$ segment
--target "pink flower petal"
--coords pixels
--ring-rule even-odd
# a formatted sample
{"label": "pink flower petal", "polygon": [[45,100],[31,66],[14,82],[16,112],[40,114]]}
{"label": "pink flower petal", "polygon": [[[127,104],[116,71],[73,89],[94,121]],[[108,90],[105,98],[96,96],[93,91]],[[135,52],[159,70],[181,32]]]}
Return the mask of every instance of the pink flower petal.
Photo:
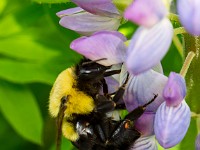
{"label": "pink flower petal", "polygon": [[115,6],[112,2],[111,0],[73,0],[71,1],[75,3],[79,6],[85,10],[93,14],[99,15],[103,16],[116,17],[118,16],[119,18],[119,13]]}
{"label": "pink flower petal", "polygon": [[186,29],[188,32],[194,35],[200,35],[200,11],[199,7],[200,5],[200,1],[198,0],[177,0],[177,9],[179,16],[180,20],[182,24]]}
{"label": "pink flower petal", "polygon": [[76,8],[72,8],[60,11],[61,12],[56,13],[57,16],[61,18],[64,16],[66,16],[70,15],[84,11],[83,9],[79,7],[74,7]]}
{"label": "pink flower petal", "polygon": [[107,30],[111,31],[113,30],[117,30],[120,24],[120,19],[107,17],[94,15],[87,12],[80,12],[82,13],[78,13],[67,16],[62,17],[59,23],[64,27],[75,31],[81,34],[85,35],[89,35],[93,34],[93,33],[98,31]]}
{"label": "pink flower petal", "polygon": [[137,30],[135,34],[134,34],[128,49],[128,55],[126,63],[127,65],[128,70],[132,73],[136,75],[145,71],[152,68],[154,66],[160,62],[160,61],[164,56],[167,52],[170,46],[172,40],[173,34],[173,28],[170,21],[166,18],[151,28],[147,28],[141,27]]}
{"label": "pink flower petal", "polygon": [[132,4],[129,6],[125,12],[125,18],[132,21],[137,24],[140,25],[147,27],[151,27],[157,23],[165,17],[167,13],[167,11],[162,1],[163,0],[134,0]]}
{"label": "pink flower petal", "polygon": [[115,64],[117,64],[123,62],[126,58],[126,47],[124,43],[125,37],[120,33],[116,31],[103,31],[96,33],[89,37],[82,37],[75,40],[71,43],[70,48],[74,50],[88,58],[92,60],[96,60],[104,58],[106,58],[106,60],[98,61],[98,63],[103,65],[105,66],[109,66]]}

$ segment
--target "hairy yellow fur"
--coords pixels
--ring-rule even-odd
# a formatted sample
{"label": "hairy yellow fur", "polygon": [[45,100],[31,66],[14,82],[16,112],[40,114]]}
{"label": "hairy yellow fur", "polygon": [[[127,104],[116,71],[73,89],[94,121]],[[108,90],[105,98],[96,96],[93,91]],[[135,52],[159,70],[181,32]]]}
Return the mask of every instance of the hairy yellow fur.
{"label": "hairy yellow fur", "polygon": [[88,114],[92,112],[95,106],[94,101],[91,97],[75,88],[76,84],[76,77],[74,73],[74,68],[69,68],[60,73],[56,80],[50,93],[49,110],[51,114],[53,117],[57,117],[59,112],[62,97],[64,96],[68,96],[68,99],[66,103],[67,108],[66,109],[64,113],[64,118],[62,128],[63,135],[68,139],[72,141],[76,141],[79,137],[76,131],[75,132],[75,128],[72,123],[65,121],[68,119],[73,119],[71,114]]}
{"label": "hairy yellow fur", "polygon": [[67,101],[67,105],[66,103],[67,108],[64,113],[64,117],[70,118],[72,114],[87,114],[91,112],[94,108],[94,100],[89,96],[75,88],[74,87],[76,84],[76,77],[74,74],[74,68],[69,68],[60,73],[55,82],[51,91],[50,96],[49,110],[51,114],[53,117],[57,117],[58,114],[61,101],[61,98],[64,96],[68,96],[69,94],[69,98]]}
{"label": "hairy yellow fur", "polygon": [[79,137],[78,133],[76,133],[74,128],[73,124],[72,124],[68,122],[63,122],[62,128],[62,132],[65,138],[69,139],[71,141],[76,141]]}

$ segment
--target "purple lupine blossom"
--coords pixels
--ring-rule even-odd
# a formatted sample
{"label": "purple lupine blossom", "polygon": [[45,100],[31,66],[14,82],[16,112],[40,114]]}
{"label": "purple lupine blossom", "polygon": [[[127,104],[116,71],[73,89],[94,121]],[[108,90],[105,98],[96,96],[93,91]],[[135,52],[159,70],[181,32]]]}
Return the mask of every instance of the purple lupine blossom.
{"label": "purple lupine blossom", "polygon": [[200,150],[200,134],[198,134],[198,136],[196,138],[195,144],[196,150]]}
{"label": "purple lupine blossom", "polygon": [[182,24],[189,33],[195,35],[200,35],[200,11],[199,7],[200,5],[200,1],[198,0],[177,0],[177,9],[179,16],[180,20]]}
{"label": "purple lupine blossom", "polygon": [[186,95],[186,85],[185,81],[181,75],[173,72],[171,72],[168,79],[167,84],[166,84],[163,92],[163,96],[166,101],[166,105],[169,106],[176,106],[180,104]]}
{"label": "purple lupine blossom", "polygon": [[161,0],[134,0],[132,4],[129,6],[125,12],[125,19],[126,17],[129,21],[130,20],[139,25],[147,27],[151,27],[157,23],[164,18],[167,14],[167,10],[164,4]]}
{"label": "purple lupine blossom", "polygon": [[99,61],[97,62],[101,64],[107,66],[124,62],[126,58],[126,49],[127,49],[124,43],[126,40],[126,38],[120,33],[116,31],[102,31],[98,32],[89,37],[82,37],[75,40],[71,43],[70,48],[83,55],[88,58],[92,60],[96,60],[104,58],[106,58],[106,60]]}
{"label": "purple lupine blossom", "polygon": [[154,125],[154,130],[156,137],[157,141],[158,139],[159,144],[165,148],[169,148],[174,146],[176,145],[182,140],[186,133],[190,123],[190,109],[186,102],[184,101],[182,101],[179,105],[175,107],[166,105],[166,102],[163,102],[159,107],[156,113]]}
{"label": "purple lupine blossom", "polygon": [[157,64],[158,64],[167,52],[171,43],[173,35],[173,28],[170,21],[166,18],[164,18],[164,19],[152,27],[151,28],[139,27],[132,37],[131,42],[128,49],[127,55],[127,62],[126,60],[127,67],[129,71],[130,72],[136,75],[150,69]]}
{"label": "purple lupine blossom", "polygon": [[142,137],[137,140],[136,141],[133,145],[134,146],[131,146],[130,150],[157,150],[157,144],[155,138],[155,136],[150,136],[146,137]]}
{"label": "purple lupine blossom", "polygon": [[117,30],[120,24],[121,20],[121,16],[115,7],[110,0],[73,0],[76,4],[80,6],[80,7],[73,8],[62,11],[57,13],[57,15],[61,18],[59,23],[64,27],[75,31],[83,35],[90,35],[98,31],[107,30],[111,31],[113,30]]}

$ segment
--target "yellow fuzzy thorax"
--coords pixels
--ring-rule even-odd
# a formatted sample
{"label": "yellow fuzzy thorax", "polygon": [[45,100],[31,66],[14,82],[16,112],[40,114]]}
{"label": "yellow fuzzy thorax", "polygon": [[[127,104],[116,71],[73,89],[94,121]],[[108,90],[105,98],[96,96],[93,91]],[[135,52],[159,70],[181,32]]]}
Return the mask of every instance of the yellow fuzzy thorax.
{"label": "yellow fuzzy thorax", "polygon": [[66,105],[67,107],[64,113],[65,114],[64,117],[66,118],[70,118],[72,114],[88,114],[93,111],[95,105],[94,104],[94,100],[89,96],[83,92],[78,90],[79,89],[74,88],[76,85],[76,77],[74,74],[74,68],[69,68],[60,73],[55,82],[51,91],[50,95],[49,110],[51,114],[53,117],[57,117],[59,111],[61,100],[61,98],[64,96],[68,96],[69,94],[69,98],[67,101]]}
{"label": "yellow fuzzy thorax", "polygon": [[76,132],[75,131],[73,124],[72,124],[68,122],[63,122],[62,128],[62,132],[65,138],[69,139],[71,141],[75,142],[79,137],[78,133]]}

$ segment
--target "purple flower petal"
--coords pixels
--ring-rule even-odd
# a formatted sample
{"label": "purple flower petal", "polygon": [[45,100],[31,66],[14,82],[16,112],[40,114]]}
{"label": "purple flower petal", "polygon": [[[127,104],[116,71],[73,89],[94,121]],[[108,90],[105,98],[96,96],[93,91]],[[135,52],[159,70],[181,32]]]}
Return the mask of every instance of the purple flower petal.
{"label": "purple flower petal", "polygon": [[116,31],[103,31],[96,33],[90,37],[82,37],[75,40],[71,43],[70,48],[74,50],[88,58],[92,60],[96,60],[104,58],[106,58],[106,60],[98,61],[98,63],[103,65],[105,66],[109,66],[115,64],[117,64],[123,62],[126,58],[126,47],[124,43],[125,37],[120,33]]}
{"label": "purple flower petal", "polygon": [[120,20],[119,19],[107,17],[94,15],[87,12],[81,12],[83,13],[79,13],[67,16],[62,17],[59,23],[64,27],[75,31],[81,34],[86,35],[90,35],[94,33],[95,32],[99,31],[106,30],[110,31],[117,30],[120,24]]}
{"label": "purple flower petal", "polygon": [[182,24],[186,29],[188,32],[194,35],[200,35],[200,11],[199,7],[200,5],[200,1],[198,0],[178,0],[177,3],[177,9],[179,16],[180,20]]}
{"label": "purple flower petal", "polygon": [[167,13],[165,6],[161,0],[135,0],[127,9],[125,12],[125,18],[132,21],[137,24],[140,25],[147,27],[151,27],[157,23],[165,17]]}
{"label": "purple flower petal", "polygon": [[83,9],[79,7],[74,7],[76,8],[72,8],[60,11],[61,12],[56,13],[57,16],[61,18],[64,16],[72,15],[73,14],[78,13],[85,10],[83,10]]}
{"label": "purple flower petal", "polygon": [[140,132],[142,136],[149,136],[154,134],[154,123],[155,113],[151,112],[145,112],[140,118],[136,120],[135,125],[136,129]]}
{"label": "purple flower petal", "polygon": [[166,101],[166,105],[169,106],[176,106],[180,104],[184,98],[186,94],[186,84],[184,78],[179,74],[172,72],[171,72],[168,79],[167,84],[166,84],[164,89],[163,92],[163,97],[164,97]]}
{"label": "purple flower petal", "polygon": [[174,146],[180,142],[182,140],[186,133],[190,123],[190,109],[184,100],[182,103],[176,107],[168,107],[165,102],[159,107],[156,113],[154,125],[154,133],[155,131],[156,138],[161,146],[165,148],[169,148]]}
{"label": "purple flower petal", "polygon": [[166,18],[151,28],[148,28],[140,27],[133,36],[130,45],[128,49],[128,57],[126,62],[128,70],[132,73],[136,75],[145,71],[151,68],[160,62],[160,61],[164,56],[168,50],[172,40],[173,34],[173,28],[170,21]]}
{"label": "purple flower petal", "polygon": [[[167,81],[167,77],[162,74],[156,72],[152,70],[150,70],[142,74],[135,76],[130,74],[129,76],[129,80],[126,86],[126,89],[124,95],[124,101],[126,105],[127,110],[130,111],[131,111],[137,107],[143,105],[151,100],[154,96],[154,94],[158,94],[158,96],[153,103],[147,106],[146,111],[151,112],[156,112],[157,109],[164,100],[164,99],[162,96],[163,89]],[[123,83],[126,76],[126,74],[124,74],[124,67],[122,67],[122,72],[120,82],[121,85]]]}
{"label": "purple flower petal", "polygon": [[116,17],[118,16],[119,18],[119,13],[115,6],[112,2],[111,0],[73,0],[71,1],[75,3],[79,6],[85,10],[93,14],[99,15],[102,16]]}
{"label": "purple flower petal", "polygon": [[196,150],[200,150],[200,134],[198,134],[198,135],[195,142]]}
{"label": "purple flower petal", "polygon": [[157,150],[157,146],[155,138],[155,136],[150,136],[146,137],[142,137],[137,140],[136,141],[133,145],[134,146],[131,146],[129,150]]}

